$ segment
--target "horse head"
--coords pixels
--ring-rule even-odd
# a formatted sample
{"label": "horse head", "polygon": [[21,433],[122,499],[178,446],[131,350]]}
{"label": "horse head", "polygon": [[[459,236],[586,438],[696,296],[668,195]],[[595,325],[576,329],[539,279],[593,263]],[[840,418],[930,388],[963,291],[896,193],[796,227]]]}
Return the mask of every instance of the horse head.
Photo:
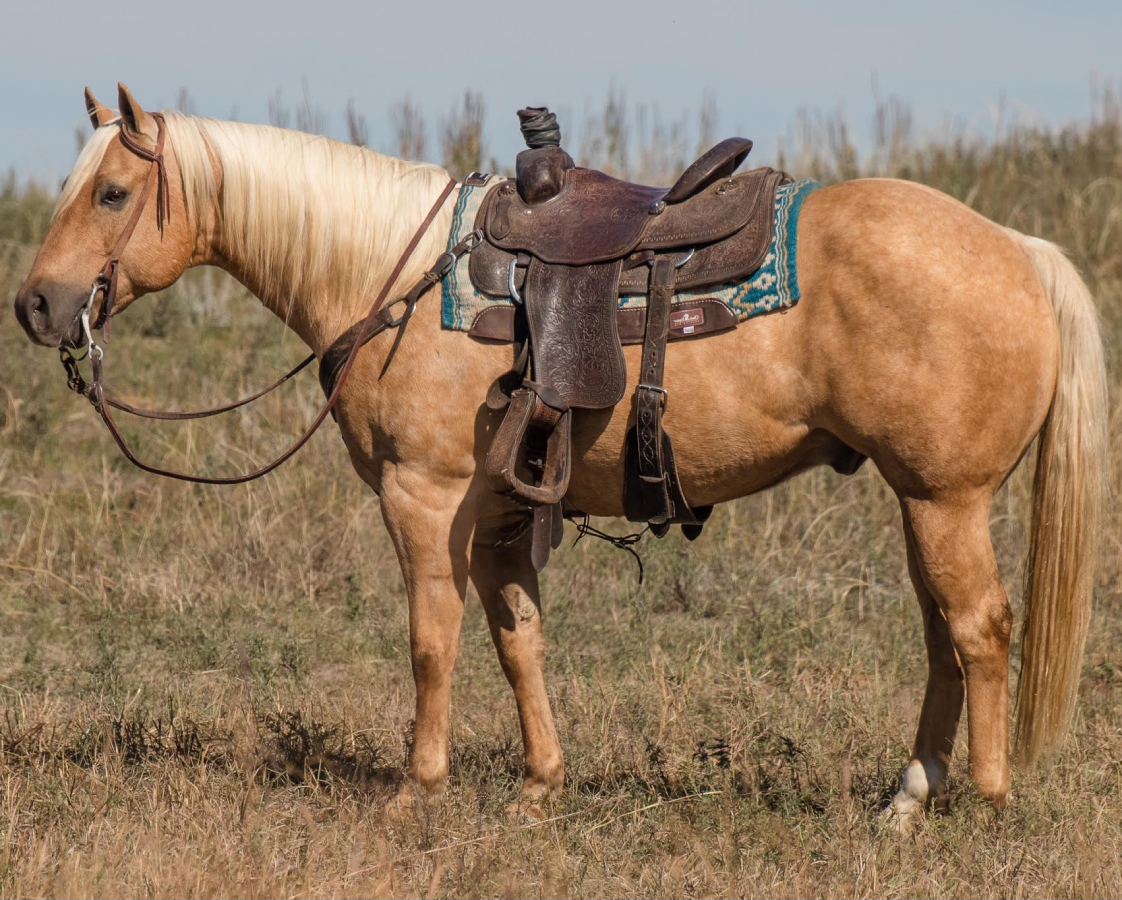
{"label": "horse head", "polygon": [[162,135],[161,117],[145,112],[124,85],[119,85],[119,118],[97,101],[87,87],[85,94],[86,105],[95,133],[83,149],[63,188],[46,237],[15,300],[15,315],[33,342],[48,346],[80,346],[86,341],[81,317],[88,309],[90,322],[100,325],[139,296],[168,287],[184,272],[195,248],[197,231],[187,214],[181,178],[174,150]]}

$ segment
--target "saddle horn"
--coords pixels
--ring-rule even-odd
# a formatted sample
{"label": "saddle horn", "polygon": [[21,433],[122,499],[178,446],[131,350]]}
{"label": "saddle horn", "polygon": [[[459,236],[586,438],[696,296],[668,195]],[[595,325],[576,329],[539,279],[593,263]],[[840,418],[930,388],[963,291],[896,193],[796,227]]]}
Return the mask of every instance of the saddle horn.
{"label": "saddle horn", "polygon": [[518,111],[521,131],[528,148],[518,154],[516,161],[516,187],[523,202],[531,205],[540,204],[557,196],[565,185],[566,173],[575,166],[572,158],[560,147],[561,132],[555,116],[545,107],[528,107]]}

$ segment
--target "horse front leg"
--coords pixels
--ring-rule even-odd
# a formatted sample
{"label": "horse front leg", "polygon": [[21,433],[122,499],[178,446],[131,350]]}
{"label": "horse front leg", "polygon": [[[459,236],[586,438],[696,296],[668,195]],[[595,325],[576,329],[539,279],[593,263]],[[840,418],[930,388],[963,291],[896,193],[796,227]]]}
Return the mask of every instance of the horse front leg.
{"label": "horse front leg", "polygon": [[543,671],[544,651],[538,578],[530,559],[531,538],[528,532],[510,543],[500,540],[510,524],[481,522],[477,527],[471,554],[470,575],[483,605],[502,668],[515,694],[524,748],[523,801],[514,808],[534,814],[540,812],[538,801],[561,789],[564,779],[564,761],[546,689]]}
{"label": "horse front leg", "polygon": [[410,807],[418,795],[433,795],[443,790],[448,775],[452,672],[458,651],[468,572],[468,546],[474,521],[467,507],[468,482],[453,481],[442,483],[425,474],[398,469],[382,482],[382,514],[398,555],[408,595],[411,662],[416,690],[416,707],[412,753],[406,773],[406,782],[396,799],[398,807]]}

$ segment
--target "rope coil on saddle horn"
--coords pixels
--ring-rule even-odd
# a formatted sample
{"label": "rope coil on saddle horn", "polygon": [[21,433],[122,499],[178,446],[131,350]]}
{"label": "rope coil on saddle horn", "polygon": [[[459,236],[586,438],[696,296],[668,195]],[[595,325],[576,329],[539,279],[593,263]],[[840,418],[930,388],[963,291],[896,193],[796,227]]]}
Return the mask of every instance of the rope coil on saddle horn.
{"label": "rope coil on saddle horn", "polygon": [[520,122],[520,130],[529,149],[538,149],[546,147],[559,147],[561,142],[561,135],[560,128],[555,115],[545,107],[528,107],[517,111]]}

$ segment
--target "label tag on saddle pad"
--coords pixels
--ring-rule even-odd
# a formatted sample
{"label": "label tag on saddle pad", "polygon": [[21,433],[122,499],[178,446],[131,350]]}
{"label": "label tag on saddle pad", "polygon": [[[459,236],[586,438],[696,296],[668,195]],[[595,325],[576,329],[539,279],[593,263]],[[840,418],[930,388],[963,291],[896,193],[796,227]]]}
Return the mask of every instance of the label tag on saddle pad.
{"label": "label tag on saddle pad", "polygon": [[703,308],[692,308],[675,311],[671,314],[669,322],[669,329],[686,335],[694,333],[705,321],[705,312]]}

